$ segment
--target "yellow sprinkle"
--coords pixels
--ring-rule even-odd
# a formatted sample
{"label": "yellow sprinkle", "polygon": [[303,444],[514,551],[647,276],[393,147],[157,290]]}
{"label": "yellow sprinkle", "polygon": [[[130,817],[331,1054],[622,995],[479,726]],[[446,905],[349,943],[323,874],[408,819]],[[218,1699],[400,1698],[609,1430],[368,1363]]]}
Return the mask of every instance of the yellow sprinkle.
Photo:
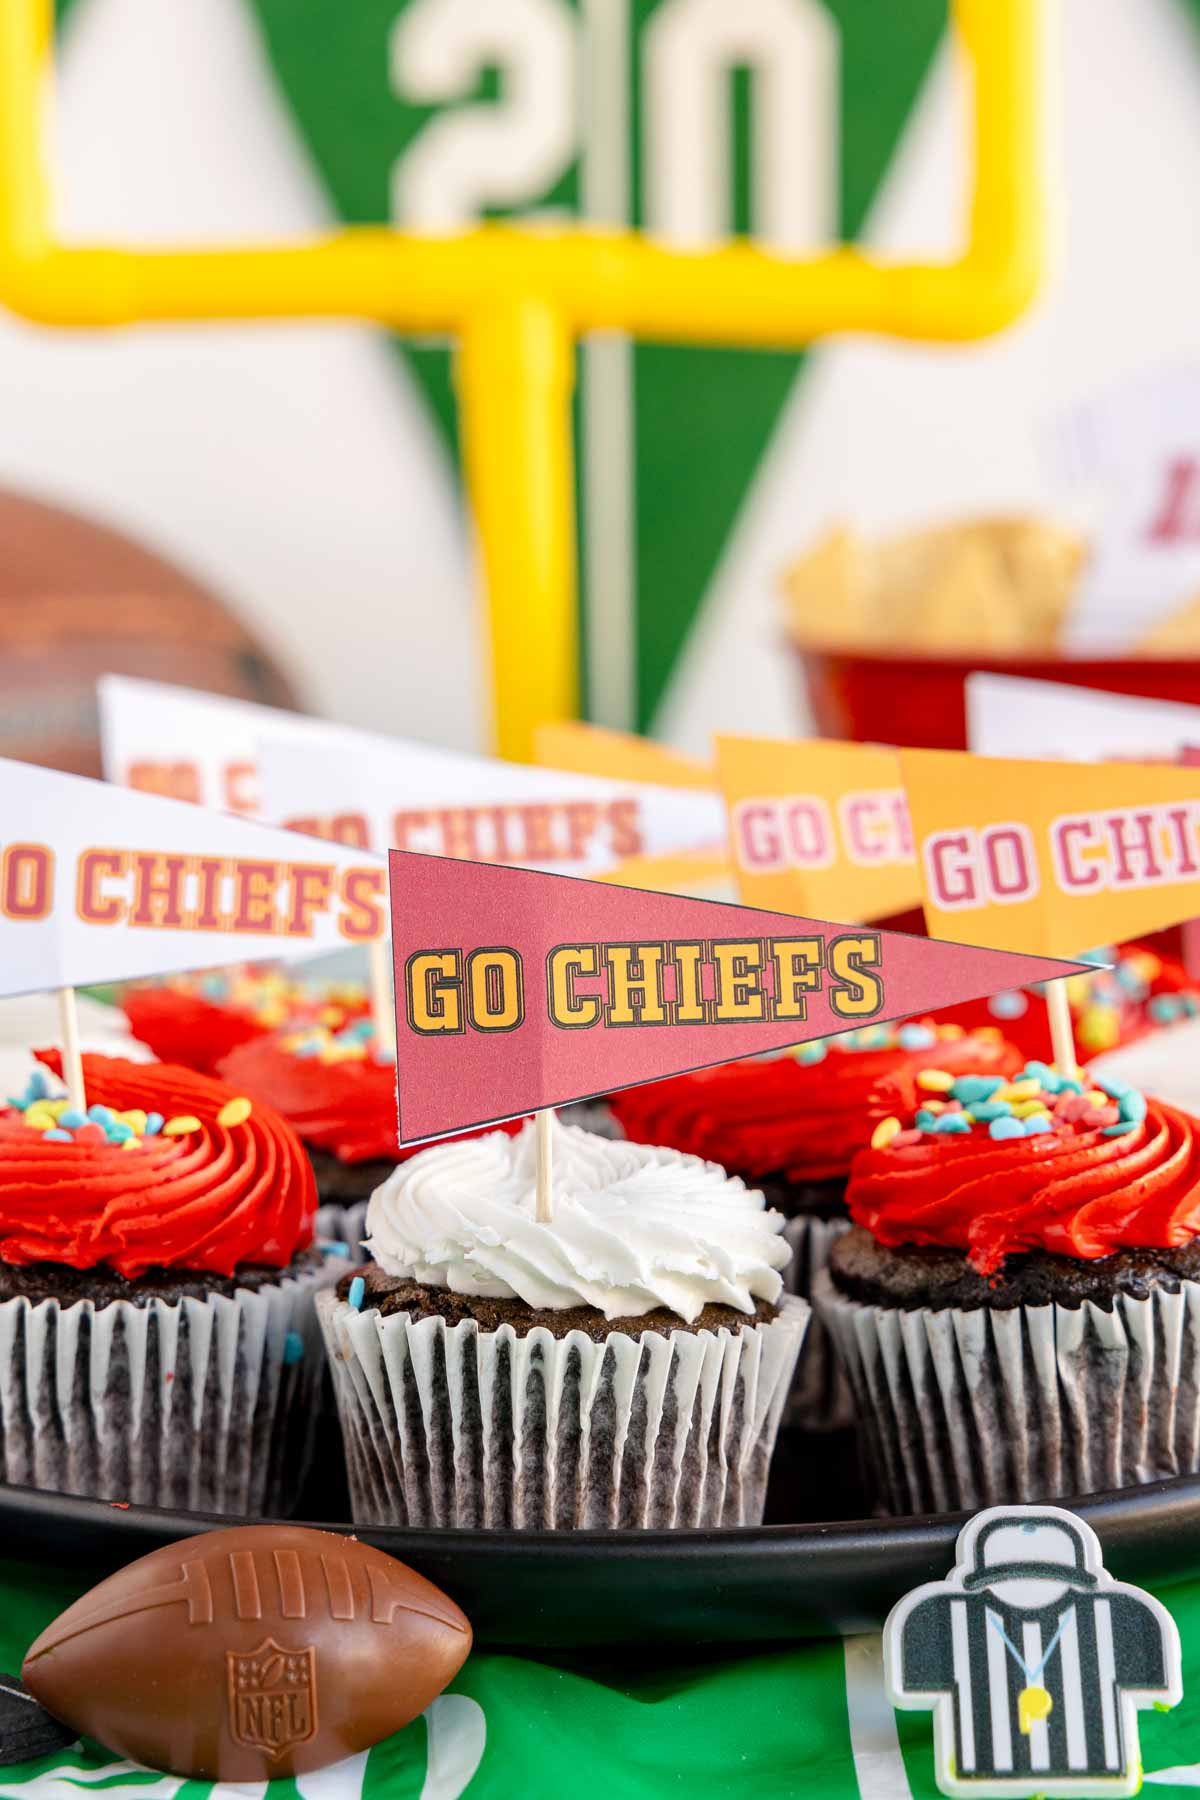
{"label": "yellow sprinkle", "polygon": [[43,1102],[46,1108],[57,1121],[63,1112],[70,1108],[70,1099],[65,1097],[61,1099]]}
{"label": "yellow sprinkle", "polygon": [[1037,1114],[1044,1114],[1046,1110],[1046,1102],[1039,1099],[1028,1099],[1012,1103],[1011,1108],[1012,1116],[1020,1119]]}
{"label": "yellow sprinkle", "polygon": [[988,1025],[975,1028],[974,1035],[978,1039],[992,1042],[1001,1040],[1003,1035],[999,1027]]}
{"label": "yellow sprinkle", "polygon": [[1112,1104],[1111,1097],[1099,1090],[1093,1090],[1085,1093],[1084,1097],[1092,1106],[1107,1106]]}
{"label": "yellow sprinkle", "polygon": [[957,1023],[951,1022],[937,1025],[937,1035],[945,1041],[955,1041],[961,1039],[966,1035],[964,1027]]}
{"label": "yellow sprinkle", "polygon": [[923,1110],[927,1111],[933,1114],[940,1114],[946,1110],[946,1102],[933,1099],[929,1099],[922,1102]]}
{"label": "yellow sprinkle", "polygon": [[161,1135],[165,1137],[184,1135],[201,1129],[201,1121],[193,1115],[180,1115],[170,1120],[163,1126]]}
{"label": "yellow sprinkle", "polygon": [[916,1078],[916,1086],[924,1092],[947,1093],[954,1085],[955,1076],[947,1071],[936,1069],[929,1069],[919,1072]]}
{"label": "yellow sprinkle", "polygon": [[140,1148],[144,1140],[140,1137],[136,1135],[121,1141],[120,1148],[127,1151]]}
{"label": "yellow sprinkle", "polygon": [[222,1107],[217,1116],[218,1125],[226,1127],[237,1125],[245,1121],[252,1113],[252,1102],[243,1095],[230,1100]]}
{"label": "yellow sprinkle", "polygon": [[147,1121],[147,1114],[144,1110],[135,1108],[122,1112],[117,1115],[118,1120],[129,1125],[134,1131],[140,1135],[144,1133]]}
{"label": "yellow sprinkle", "polygon": [[257,1019],[259,1023],[268,1029],[274,1029],[284,1024],[288,1016],[287,1009],[279,1002],[273,1001],[261,1006],[257,1013]]}
{"label": "yellow sprinkle", "polygon": [[875,1128],[870,1141],[872,1148],[879,1149],[886,1147],[902,1128],[900,1119],[894,1116],[890,1116],[880,1121]]}
{"label": "yellow sprinkle", "polygon": [[992,1098],[996,1100],[1003,1100],[1011,1102],[1029,1099],[1041,1091],[1040,1082],[1035,1076],[1026,1079],[1013,1082],[1000,1090]]}
{"label": "yellow sprinkle", "polygon": [[25,1123],[34,1129],[41,1130],[53,1128],[57,1121],[55,1115],[50,1111],[48,1106],[39,1103],[28,1108],[24,1115]]}
{"label": "yellow sprinkle", "polygon": [[1093,1049],[1111,1048],[1117,1043],[1119,1035],[1119,1023],[1112,1008],[1089,1008],[1080,1017],[1077,1026],[1078,1039],[1086,1048]]}

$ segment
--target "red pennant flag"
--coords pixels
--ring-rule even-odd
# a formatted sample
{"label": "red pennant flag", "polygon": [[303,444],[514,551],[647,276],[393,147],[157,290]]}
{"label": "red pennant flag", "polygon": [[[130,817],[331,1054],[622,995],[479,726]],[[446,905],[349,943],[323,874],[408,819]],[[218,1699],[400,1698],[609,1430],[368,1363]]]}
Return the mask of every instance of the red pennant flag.
{"label": "red pennant flag", "polygon": [[389,856],[397,1021],[397,1064],[401,1143],[412,1143],[723,1062],[1075,973],[1084,965],[949,943],[550,874],[393,851]]}

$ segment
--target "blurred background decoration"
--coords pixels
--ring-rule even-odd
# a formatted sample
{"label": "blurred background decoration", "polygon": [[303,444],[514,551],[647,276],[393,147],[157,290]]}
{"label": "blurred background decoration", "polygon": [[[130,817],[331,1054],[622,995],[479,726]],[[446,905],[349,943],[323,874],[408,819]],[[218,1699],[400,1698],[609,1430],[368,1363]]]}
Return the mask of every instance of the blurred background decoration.
{"label": "blurred background decoration", "polygon": [[[1061,0],[1046,16],[1056,253],[1053,279],[1025,322],[992,343],[953,349],[833,339],[805,354],[588,342],[579,361],[577,460],[583,535],[583,689],[588,715],[703,751],[713,728],[792,733],[813,719],[786,642],[800,568],[842,529],[868,550],[944,525],[1000,518],[1069,546],[1070,593],[1050,654],[1127,647],[1195,598],[1185,564],[1200,542],[1189,499],[1195,415],[1179,400],[1197,352],[1194,304],[1200,247],[1185,227],[1200,156],[1200,7],[1192,0]],[[842,236],[884,254],[945,258],[961,237],[967,95],[939,0],[883,8],[857,0],[495,0],[486,9],[450,0],[226,0],[76,0],[59,10],[63,36],[54,146],[63,237],[154,244],[297,238],[337,223],[390,221],[442,233],[479,218],[579,216],[700,245],[737,233],[808,255]],[[352,723],[469,746],[483,743],[482,691],[445,345],[398,343],[366,325],[158,327],[106,339],[53,333],[0,318],[0,479],[82,508],[178,558],[221,593],[313,709]],[[992,565],[971,554],[939,575],[940,602],[975,638],[939,640],[973,667],[999,653]],[[838,586],[818,587],[808,622],[850,616]],[[902,601],[886,598],[880,642],[910,633]],[[886,737],[875,691],[865,714],[840,726]]]}

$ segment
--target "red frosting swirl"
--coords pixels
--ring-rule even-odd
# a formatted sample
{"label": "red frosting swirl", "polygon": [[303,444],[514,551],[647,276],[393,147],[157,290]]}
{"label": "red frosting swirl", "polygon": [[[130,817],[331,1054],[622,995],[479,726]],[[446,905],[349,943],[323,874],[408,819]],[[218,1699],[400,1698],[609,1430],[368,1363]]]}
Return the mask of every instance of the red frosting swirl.
{"label": "red frosting swirl", "polygon": [[[380,1159],[404,1162],[424,1146],[399,1146],[395,1065],[366,1058],[323,1062],[319,1056],[299,1056],[275,1038],[262,1038],[242,1044],[222,1060],[219,1074],[239,1091],[260,1098],[282,1115],[305,1144],[330,1152],[347,1165]],[[514,1134],[524,1121],[515,1120],[497,1128]]]}
{"label": "red frosting swirl", "polygon": [[830,1039],[823,1061],[804,1064],[793,1055],[732,1063],[619,1092],[609,1103],[629,1139],[698,1155],[755,1181],[773,1175],[797,1184],[846,1176],[855,1153],[869,1142],[875,1123],[886,1114],[874,1091],[885,1077],[910,1077],[930,1067],[1006,1075],[1019,1068],[1022,1058],[998,1035],[940,1037],[926,1048],[903,1050],[888,1029],[889,1042],[875,1048],[856,1048],[848,1040]]}
{"label": "red frosting swirl", "polygon": [[122,1006],[134,1037],[148,1047],[159,1060],[212,1075],[224,1057],[240,1043],[267,1036],[268,1030],[251,1015],[217,1003],[198,994],[165,987],[130,988],[123,997]]}
{"label": "red frosting swirl", "polygon": [[1200,1123],[1171,1107],[1151,1099],[1144,1120],[1115,1137],[1077,1123],[1029,1138],[995,1140],[978,1129],[961,1135],[924,1135],[919,1142],[862,1151],[855,1160],[847,1197],[852,1218],[888,1247],[909,1245],[959,1248],[979,1274],[991,1274],[1014,1252],[1040,1249],[1090,1261],[1124,1248],[1174,1248],[1190,1242],[1200,1231]]}
{"label": "red frosting swirl", "polygon": [[[243,1123],[221,1127],[216,1116],[239,1091],[185,1069],[90,1055],[82,1059],[88,1103],[200,1120],[199,1129],[177,1136],[149,1136],[130,1154],[113,1145],[47,1140],[12,1109],[0,1113],[0,1259],[11,1264],[50,1262],[86,1269],[102,1264],[129,1278],[155,1267],[174,1267],[228,1276],[247,1263],[283,1268],[311,1241],[317,1195],[311,1169],[295,1136],[275,1113],[257,1104]],[[38,1059],[60,1074],[59,1052],[43,1051]]]}

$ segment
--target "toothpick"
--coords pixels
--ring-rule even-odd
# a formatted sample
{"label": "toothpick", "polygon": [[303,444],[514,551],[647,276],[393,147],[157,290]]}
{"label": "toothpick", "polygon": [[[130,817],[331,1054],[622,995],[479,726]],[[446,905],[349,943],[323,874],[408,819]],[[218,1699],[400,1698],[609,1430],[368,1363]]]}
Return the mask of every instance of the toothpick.
{"label": "toothpick", "polygon": [[377,1044],[380,1049],[394,1053],[396,1048],[395,1015],[390,949],[390,940],[380,937],[368,942],[369,979],[372,1017],[375,1027]]}
{"label": "toothpick", "polygon": [[71,986],[58,990],[61,1033],[63,1041],[63,1074],[71,1107],[81,1113],[87,1112],[75,991]]}
{"label": "toothpick", "polygon": [[1066,983],[1068,978],[1060,978],[1046,983],[1045,997],[1049,1018],[1054,1062],[1058,1075],[1077,1081],[1080,1077],[1075,1051],[1072,1022]]}
{"label": "toothpick", "polygon": [[551,1108],[535,1112],[536,1190],[535,1216],[538,1223],[553,1223],[552,1187],[552,1143],[551,1134],[554,1115]]}

